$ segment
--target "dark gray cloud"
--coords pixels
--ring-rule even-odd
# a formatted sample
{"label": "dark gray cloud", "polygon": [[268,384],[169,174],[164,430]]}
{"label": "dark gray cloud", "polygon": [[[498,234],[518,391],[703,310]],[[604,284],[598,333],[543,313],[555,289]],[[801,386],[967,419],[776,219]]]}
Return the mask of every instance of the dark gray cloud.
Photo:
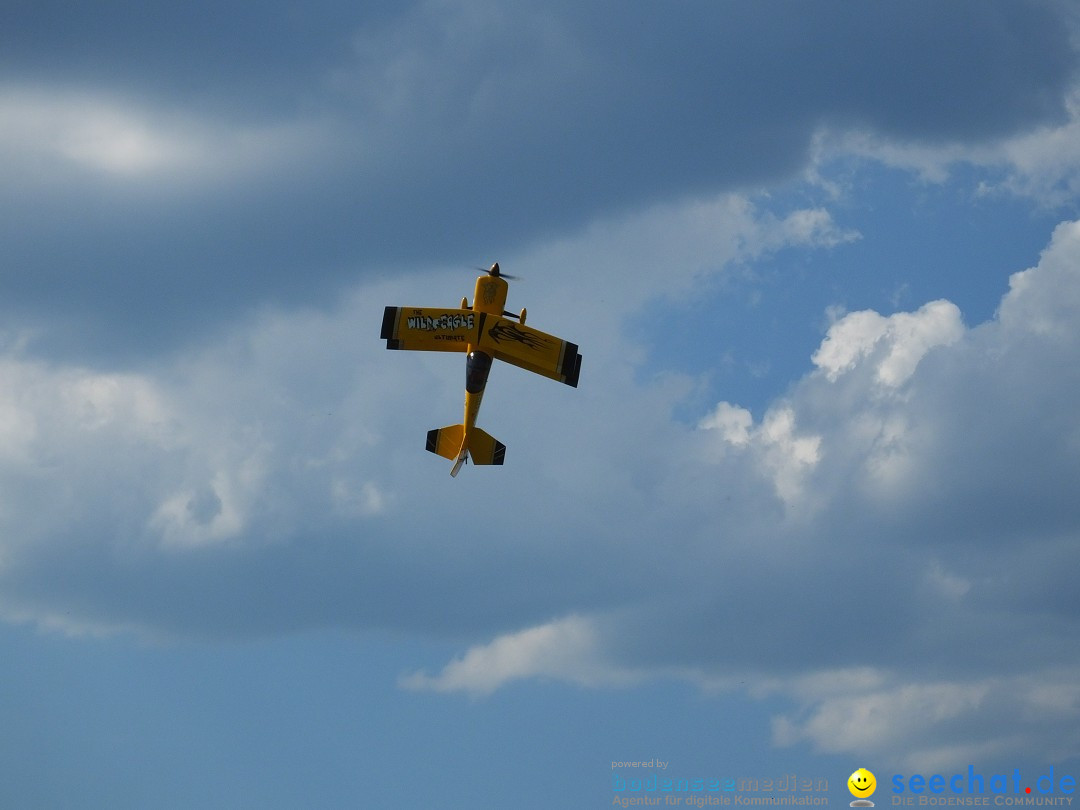
{"label": "dark gray cloud", "polygon": [[[142,355],[180,343],[255,301],[319,301],[356,274],[391,263],[402,271],[430,260],[476,263],[527,241],[575,228],[604,212],[787,176],[805,164],[812,134],[820,124],[866,128],[902,141],[979,143],[1060,119],[1078,58],[1054,5],[1023,3],[924,3],[796,7],[783,3],[699,3],[672,9],[642,5],[455,6],[446,4],[215,4],[179,9],[120,3],[80,11],[57,4],[20,4],[10,13],[0,50],[6,89],[54,106],[25,138],[0,143],[0,162],[11,177],[0,197],[0,239],[6,247],[0,287],[6,318],[50,325],[52,350]],[[193,151],[192,160],[123,174],[73,161],[67,136],[90,114],[69,109],[82,97],[130,118],[90,145],[97,150],[139,131]],[[286,139],[253,167],[234,169],[273,138]],[[0,113],[26,121],[27,104],[10,103]]]}
{"label": "dark gray cloud", "polygon": [[115,0],[92,7],[53,0],[38,3],[16,0],[6,6],[4,31],[0,33],[0,68],[8,83],[42,83],[97,89],[105,87],[152,102],[218,110],[231,116],[274,115],[297,104],[326,71],[349,50],[351,33],[360,27],[380,24],[399,10],[402,4],[385,2],[346,3],[333,0],[310,4],[275,0],[255,6],[241,2],[191,2],[182,7]]}

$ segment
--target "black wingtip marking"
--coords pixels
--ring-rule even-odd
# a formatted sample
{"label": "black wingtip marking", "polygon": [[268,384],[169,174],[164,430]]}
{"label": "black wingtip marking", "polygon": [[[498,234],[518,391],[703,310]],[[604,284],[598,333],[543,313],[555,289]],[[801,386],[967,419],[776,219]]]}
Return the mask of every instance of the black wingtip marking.
{"label": "black wingtip marking", "polygon": [[[398,316],[400,308],[392,306],[385,307],[380,337],[389,341],[393,339],[396,326],[399,319]],[[391,347],[388,344],[388,348],[397,348]]]}
{"label": "black wingtip marking", "polygon": [[567,342],[564,348],[563,360],[560,372],[564,377],[565,383],[570,386],[576,388],[578,385],[580,372],[581,356],[578,352],[578,348],[577,344]]}

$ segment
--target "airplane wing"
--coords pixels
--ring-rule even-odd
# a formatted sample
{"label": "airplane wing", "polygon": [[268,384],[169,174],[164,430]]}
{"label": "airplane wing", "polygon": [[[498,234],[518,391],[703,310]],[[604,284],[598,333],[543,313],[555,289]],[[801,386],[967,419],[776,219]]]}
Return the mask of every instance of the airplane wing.
{"label": "airplane wing", "polygon": [[469,346],[477,344],[483,315],[458,308],[412,308],[387,306],[384,312],[381,337],[387,340],[387,349],[466,352]]}
{"label": "airplane wing", "polygon": [[478,348],[491,354],[495,358],[535,373],[557,380],[573,387],[577,387],[581,360],[577,345],[502,317],[487,315],[480,326],[480,338]]}
{"label": "airplane wing", "polygon": [[384,312],[381,335],[387,342],[387,349],[466,352],[470,346],[489,353],[495,358],[577,388],[581,359],[577,345],[505,318],[458,308],[412,308],[387,306]]}

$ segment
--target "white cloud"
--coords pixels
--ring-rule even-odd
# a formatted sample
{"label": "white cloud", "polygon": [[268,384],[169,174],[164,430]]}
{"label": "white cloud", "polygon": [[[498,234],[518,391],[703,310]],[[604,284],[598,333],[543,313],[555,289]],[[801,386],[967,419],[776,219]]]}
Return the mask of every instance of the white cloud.
{"label": "white cloud", "polygon": [[760,425],[753,427],[751,412],[721,401],[713,412],[699,423],[699,429],[716,432],[723,443],[720,447],[722,456],[724,445],[739,449],[748,448],[754,452],[748,457],[761,475],[772,482],[777,496],[788,506],[795,506],[801,499],[804,481],[820,460],[821,437],[803,433],[797,430],[794,410],[782,404],[775,406],[767,412]]}
{"label": "white cloud", "polygon": [[739,447],[750,443],[753,418],[749,411],[726,402],[720,402],[711,413],[698,424],[701,429],[718,431],[724,442]]}
{"label": "white cloud", "polygon": [[981,196],[1006,193],[1027,197],[1049,207],[1069,206],[1080,194],[1080,87],[1074,87],[1065,97],[1066,121],[1045,125],[987,143],[973,144],[959,141],[932,143],[900,140],[865,130],[820,128],[813,137],[812,162],[806,173],[809,180],[839,196],[844,190],[821,168],[831,161],[858,158],[916,173],[922,182],[938,184],[946,182],[956,167],[966,165],[993,171],[1000,179],[982,181],[976,193]]}
{"label": "white cloud", "polygon": [[896,677],[864,689],[856,688],[841,696],[829,691],[816,695],[801,691],[799,712],[773,717],[773,743],[780,748],[808,742],[818,752],[888,758],[907,770],[918,772],[957,768],[972,762],[1024,752],[1031,759],[1054,762],[1075,754],[1075,750],[1062,750],[1061,741],[1077,742],[1068,729],[1080,714],[1076,704],[1075,671],[1043,670],[1027,674],[962,681],[904,682]]}
{"label": "white cloud", "polygon": [[23,160],[33,155],[43,158],[53,157],[105,173],[130,174],[153,172],[190,164],[195,158],[196,147],[190,138],[151,123],[147,118],[124,109],[118,105],[78,96],[53,96],[9,91],[0,95],[0,148],[21,154]]}
{"label": "white cloud", "polygon": [[827,698],[817,704],[807,720],[798,725],[800,735],[813,741],[817,749],[831,753],[857,751],[866,754],[887,750],[888,743],[907,742],[914,736],[921,736],[961,716],[979,714],[990,688],[984,684],[962,685],[950,683],[901,684],[891,689],[861,694]]}
{"label": "white cloud", "polygon": [[781,220],[775,232],[781,245],[789,245],[834,247],[841,244],[858,240],[862,237],[856,230],[838,227],[827,210],[823,208],[810,208],[793,211]]}
{"label": "white cloud", "polygon": [[1049,205],[1066,204],[1076,199],[1080,191],[1080,88],[1076,88],[1066,97],[1067,122],[1054,126],[1046,126],[1010,139],[991,150],[979,162],[1004,165],[1009,173],[1002,186],[1011,192],[1035,198]]}
{"label": "white cloud", "polygon": [[174,416],[167,398],[150,380],[137,374],[101,373],[85,369],[57,367],[15,356],[0,358],[0,460],[10,472],[24,466],[31,469],[48,464],[67,447],[113,440],[122,434],[128,441],[169,448],[175,440]]}
{"label": "white cloud", "polygon": [[441,672],[434,676],[416,673],[403,677],[399,683],[405,688],[445,692],[460,690],[483,695],[517,680],[529,678],[553,678],[589,686],[608,685],[624,685],[637,680],[634,674],[605,663],[599,654],[596,628],[590,621],[578,616],[570,616],[535,627],[501,636],[486,644],[472,647],[462,657],[448,663]]}
{"label": "white cloud", "polygon": [[927,581],[937,592],[951,599],[959,599],[968,593],[972,587],[972,582],[967,578],[946,571],[940,562],[935,560],[931,562],[926,574]]}
{"label": "white cloud", "polygon": [[245,459],[231,468],[219,469],[209,475],[209,479],[196,490],[186,489],[166,497],[149,520],[148,528],[155,534],[160,535],[163,546],[186,547],[227,540],[240,534],[245,528],[245,516],[262,485],[266,475],[265,463],[255,455]]}
{"label": "white cloud", "polygon": [[356,517],[370,516],[383,513],[387,508],[388,497],[381,487],[374,481],[365,481],[359,485],[344,478],[338,478],[332,482],[331,491],[336,507],[346,516]]}
{"label": "white cloud", "polygon": [[71,177],[71,170],[79,170],[116,182],[167,178],[176,185],[187,185],[194,179],[211,184],[271,165],[283,165],[325,143],[327,135],[315,124],[293,123],[254,127],[233,125],[182,112],[153,109],[99,94],[79,93],[40,87],[28,88],[9,85],[0,89],[0,158],[12,171],[12,177],[25,173],[24,182],[40,183],[45,178]]}
{"label": "white cloud", "polygon": [[924,305],[915,313],[899,313],[886,317],[872,311],[855,312],[841,318],[830,327],[823,343],[811,358],[814,364],[823,370],[831,381],[835,381],[839,375],[855,367],[860,360],[874,352],[881,352],[876,364],[875,377],[881,384],[895,388],[910,378],[921,359],[934,347],[951,345],[962,337],[964,329],[959,310],[952,302],[938,300]]}
{"label": "white cloud", "polygon": [[789,504],[797,500],[802,492],[802,481],[807,474],[812,471],[820,459],[821,437],[814,435],[797,435],[794,410],[786,407],[769,409],[762,423],[760,430],[761,440],[765,448],[765,462],[772,475],[777,493],[784,502]]}
{"label": "white cloud", "polygon": [[1013,274],[1009,279],[1010,292],[1003,300],[999,312],[999,319],[1004,327],[1018,331],[1029,331],[1043,337],[1072,344],[1076,338],[1076,315],[1080,310],[1080,290],[1075,282],[1077,256],[1080,252],[1080,222],[1067,222],[1059,225],[1054,232],[1049,246],[1043,252],[1037,267]]}

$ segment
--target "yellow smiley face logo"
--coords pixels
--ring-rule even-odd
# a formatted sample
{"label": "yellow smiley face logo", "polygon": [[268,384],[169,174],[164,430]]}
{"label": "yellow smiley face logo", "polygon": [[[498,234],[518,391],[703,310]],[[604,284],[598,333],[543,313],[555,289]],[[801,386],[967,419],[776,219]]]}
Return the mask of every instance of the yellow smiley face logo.
{"label": "yellow smiley face logo", "polygon": [[866,798],[873,794],[876,788],[876,779],[873,773],[864,768],[859,768],[849,777],[848,784],[848,788],[852,795],[858,798]]}

